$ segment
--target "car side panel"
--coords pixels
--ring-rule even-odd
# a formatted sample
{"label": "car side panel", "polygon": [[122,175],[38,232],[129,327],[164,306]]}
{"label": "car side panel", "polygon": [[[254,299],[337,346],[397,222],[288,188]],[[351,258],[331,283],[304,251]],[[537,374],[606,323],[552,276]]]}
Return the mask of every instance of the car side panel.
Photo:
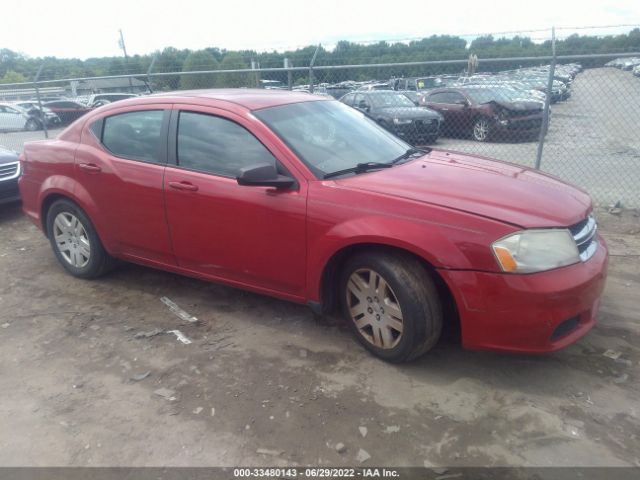
{"label": "car side panel", "polygon": [[73,198],[76,187],[74,164],[75,151],[77,147],[77,143],[55,139],[36,142],[27,143],[21,157],[22,165],[22,175],[19,181],[19,185],[25,214],[40,228],[44,231],[46,219],[42,218],[42,204],[50,194],[58,194]]}
{"label": "car side panel", "polygon": [[320,301],[321,280],[324,268],[335,253],[351,245],[374,244],[392,246],[412,252],[436,268],[474,269],[493,271],[497,268],[495,260],[487,247],[492,241],[513,231],[514,227],[495,221],[440,207],[405,201],[373,193],[342,188],[337,181],[310,182],[308,208],[308,256],[307,297],[313,301]]}

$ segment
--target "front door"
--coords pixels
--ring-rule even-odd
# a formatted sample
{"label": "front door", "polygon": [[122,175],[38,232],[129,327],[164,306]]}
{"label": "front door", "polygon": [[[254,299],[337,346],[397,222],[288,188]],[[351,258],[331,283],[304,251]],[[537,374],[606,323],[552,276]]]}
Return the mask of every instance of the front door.
{"label": "front door", "polygon": [[225,111],[192,107],[176,108],[173,112],[170,147],[170,153],[176,157],[167,166],[164,184],[167,214],[174,251],[180,266],[215,279],[225,280],[241,286],[263,290],[286,297],[299,298],[304,297],[306,254],[306,183],[298,180],[296,187],[286,190],[238,185],[235,177],[239,168],[263,162],[271,162],[283,173],[291,175],[276,157],[275,150],[267,148],[269,142],[263,133],[260,140],[250,131],[248,122]]}

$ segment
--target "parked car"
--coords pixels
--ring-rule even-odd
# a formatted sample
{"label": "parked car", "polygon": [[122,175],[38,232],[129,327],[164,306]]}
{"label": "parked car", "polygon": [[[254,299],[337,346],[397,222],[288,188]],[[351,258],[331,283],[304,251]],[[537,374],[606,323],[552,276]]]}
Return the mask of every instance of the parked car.
{"label": "parked car", "polygon": [[414,91],[423,93],[434,88],[442,88],[448,86],[457,80],[458,76],[442,75],[438,76],[422,77],[400,78],[392,79],[393,88],[394,90],[405,91]]}
{"label": "parked car", "polygon": [[406,361],[426,353],[438,340],[443,329],[460,325],[464,347],[531,353],[551,352],[573,343],[593,326],[606,277],[607,249],[597,230],[588,194],[549,175],[525,167],[459,153],[413,148],[362,113],[337,101],[303,93],[238,89],[156,95],[95,109],[52,140],[26,143],[21,159],[25,167],[20,182],[24,213],[45,233],[59,262],[70,274],[82,278],[96,278],[113,268],[118,258],[310,305],[319,314],[339,307],[358,340],[374,354],[387,361]]}
{"label": "parked car", "polygon": [[21,171],[18,154],[13,151],[0,146],[0,204],[4,204],[17,201],[21,198],[20,197],[18,186],[18,180]]}
{"label": "parked car", "polygon": [[137,97],[137,94],[125,93],[101,93],[99,94],[93,94],[88,97],[85,103],[89,108],[94,108],[110,103],[131,98]]}
{"label": "parked car", "polygon": [[46,102],[42,105],[49,109],[59,117],[62,124],[67,124],[72,122],[89,112],[92,108],[75,101],[69,100],[60,100]]}
{"label": "parked car", "polygon": [[524,99],[510,89],[477,85],[470,85],[465,87],[440,89],[433,90],[422,98],[421,104],[441,113],[444,117],[443,130],[451,135],[469,135],[475,140],[481,142],[492,140],[502,140],[516,136],[520,137],[527,136],[539,135],[543,116],[543,102]]}
{"label": "parked car", "polygon": [[27,114],[37,122],[38,129],[42,129],[45,122],[47,127],[57,127],[61,122],[60,117],[49,109],[45,107],[40,108],[38,102],[30,101],[25,102],[20,102],[13,105],[21,108],[26,111]]}
{"label": "parked car", "polygon": [[0,103],[0,131],[23,131],[21,130],[33,131],[39,129],[37,120],[33,118],[23,109],[9,104]]}
{"label": "parked car", "polygon": [[636,65],[638,66],[635,66],[632,72],[634,76],[640,77],[640,65]]}
{"label": "parked car", "polygon": [[418,107],[408,98],[400,92],[390,91],[356,91],[348,94],[341,98],[341,102],[360,110],[373,119],[384,128],[407,141],[413,145],[426,144],[435,142],[440,134],[440,127],[444,118],[439,114],[427,108]]}

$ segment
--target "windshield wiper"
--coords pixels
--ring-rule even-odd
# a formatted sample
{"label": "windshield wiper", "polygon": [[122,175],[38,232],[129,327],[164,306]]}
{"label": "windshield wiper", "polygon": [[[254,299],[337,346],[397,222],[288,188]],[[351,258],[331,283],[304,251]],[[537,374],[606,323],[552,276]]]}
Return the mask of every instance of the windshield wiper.
{"label": "windshield wiper", "polygon": [[341,170],[325,174],[323,177],[325,179],[349,173],[363,173],[372,170],[392,167],[394,163],[369,162],[364,163],[358,163],[356,166]]}
{"label": "windshield wiper", "polygon": [[421,155],[429,153],[431,150],[431,148],[417,148],[413,147],[409,149],[403,154],[391,161],[391,165],[394,165],[413,156],[417,154],[421,154]]}
{"label": "windshield wiper", "polygon": [[405,153],[394,159],[390,163],[374,162],[358,163],[356,166],[341,170],[325,174],[322,179],[325,179],[349,173],[362,173],[373,170],[392,167],[400,162],[418,154],[423,155],[428,153],[432,150],[429,148],[417,148],[413,147],[408,149]]}

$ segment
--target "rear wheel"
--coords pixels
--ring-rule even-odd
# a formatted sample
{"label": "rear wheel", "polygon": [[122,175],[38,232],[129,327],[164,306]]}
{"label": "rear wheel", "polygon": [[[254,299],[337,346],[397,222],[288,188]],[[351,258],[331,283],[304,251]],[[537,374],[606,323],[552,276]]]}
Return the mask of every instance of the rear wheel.
{"label": "rear wheel", "polygon": [[25,130],[30,131],[35,131],[39,129],[40,127],[39,123],[34,119],[32,118],[26,122],[25,126]]}
{"label": "rear wheel", "polygon": [[74,203],[65,199],[61,199],[52,204],[47,214],[47,232],[54,254],[65,269],[74,276],[81,278],[90,279],[98,277],[112,269],[116,261],[105,251],[94,227],[86,214]]}
{"label": "rear wheel", "polygon": [[340,288],[343,313],[356,337],[364,347],[380,358],[392,362],[402,362],[414,359],[428,351],[438,341],[442,327],[442,308],[434,283],[425,269],[417,260],[405,254],[380,251],[373,251],[356,255],[347,261],[341,277]]}

